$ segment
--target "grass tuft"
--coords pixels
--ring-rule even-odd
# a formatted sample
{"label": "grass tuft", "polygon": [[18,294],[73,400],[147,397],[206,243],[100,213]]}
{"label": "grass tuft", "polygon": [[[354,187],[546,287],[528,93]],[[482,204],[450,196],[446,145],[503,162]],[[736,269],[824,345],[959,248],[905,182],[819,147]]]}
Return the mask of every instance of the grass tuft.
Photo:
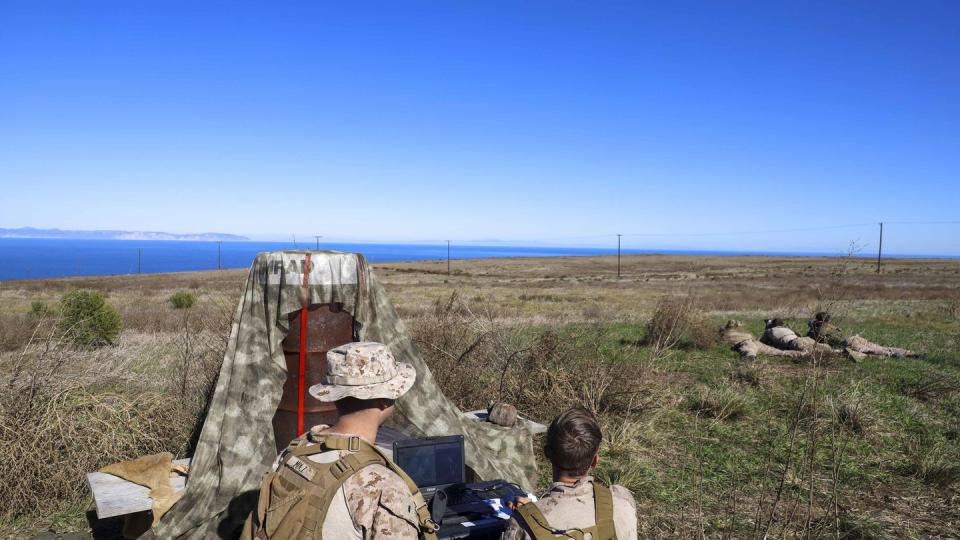
{"label": "grass tuft", "polygon": [[917,478],[927,484],[942,488],[947,488],[960,481],[960,464],[957,460],[956,449],[951,450],[948,446],[949,443],[941,441],[932,441],[930,435],[911,438],[906,445],[906,452],[908,460],[903,472]]}
{"label": "grass tuft", "polygon": [[179,291],[170,296],[169,301],[174,309],[190,309],[195,303],[196,299],[193,293],[185,291]]}
{"label": "grass tuft", "polygon": [[725,384],[717,387],[711,387],[701,386],[688,397],[688,405],[689,409],[703,416],[720,421],[727,420],[735,420],[744,416],[747,411],[747,405],[746,398],[740,393]]}

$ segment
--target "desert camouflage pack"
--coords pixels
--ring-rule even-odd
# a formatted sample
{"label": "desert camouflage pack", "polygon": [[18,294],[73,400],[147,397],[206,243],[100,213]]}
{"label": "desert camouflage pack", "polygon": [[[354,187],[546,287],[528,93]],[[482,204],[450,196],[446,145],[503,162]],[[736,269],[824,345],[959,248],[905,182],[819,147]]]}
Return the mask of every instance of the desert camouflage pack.
{"label": "desert camouflage pack", "polygon": [[300,310],[303,304],[340,303],[355,319],[354,340],[385,343],[398,361],[411,364],[416,370],[416,385],[397,402],[397,412],[390,424],[416,436],[464,434],[467,464],[482,479],[504,478],[516,482],[529,491],[534,488],[536,473],[531,435],[522,425],[510,428],[468,420],[440,391],[431,373],[415,347],[405,327],[362,255],[327,251],[283,251],[258,254],[250,270],[243,295],[235,312],[229,343],[193,459],[189,479],[183,498],[166,514],[148,536],[155,538],[234,538],[249,513],[256,508],[260,480],[277,456],[271,419],[279,403],[286,371],[281,342],[288,330],[288,314]]}

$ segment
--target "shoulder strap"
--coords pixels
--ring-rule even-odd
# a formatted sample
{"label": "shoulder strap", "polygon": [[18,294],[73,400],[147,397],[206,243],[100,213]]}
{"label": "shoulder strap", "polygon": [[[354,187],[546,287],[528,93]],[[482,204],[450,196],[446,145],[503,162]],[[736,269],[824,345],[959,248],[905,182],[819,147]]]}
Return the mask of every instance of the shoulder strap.
{"label": "shoulder strap", "polygon": [[617,540],[613,519],[613,501],[611,489],[598,481],[594,480],[593,484],[594,488],[595,511],[597,535],[597,540]]}
{"label": "shoulder strap", "polygon": [[[346,450],[352,452],[331,465],[329,470],[336,482],[337,488],[345,482],[348,477],[369,465],[378,464],[384,466],[399,476],[405,483],[413,498],[421,530],[426,540],[436,540],[436,532],[439,527],[431,518],[427,505],[415,482],[399,467],[377,447],[356,436],[347,437],[328,435],[322,438],[316,446],[324,449],[319,451],[336,450]],[[299,448],[290,451],[307,451]]]}
{"label": "shoulder strap", "polygon": [[579,529],[559,530],[552,527],[540,509],[533,503],[528,503],[521,506],[515,511],[523,520],[535,540],[554,540],[559,537],[583,540],[585,533],[590,533],[593,540],[617,540],[613,519],[613,502],[611,489],[595,480],[593,486],[596,522],[595,526]]}
{"label": "shoulder strap", "polygon": [[557,531],[551,527],[542,512],[533,502],[529,502],[518,507],[514,512],[520,516],[535,540],[555,540]]}

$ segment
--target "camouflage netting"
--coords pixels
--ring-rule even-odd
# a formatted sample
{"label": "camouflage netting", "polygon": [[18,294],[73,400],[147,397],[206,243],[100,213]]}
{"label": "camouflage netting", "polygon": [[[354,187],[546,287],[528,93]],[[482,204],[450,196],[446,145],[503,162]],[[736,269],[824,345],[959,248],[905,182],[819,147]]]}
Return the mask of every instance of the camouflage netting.
{"label": "camouflage netting", "polygon": [[[277,455],[271,421],[279,403],[287,370],[281,343],[288,330],[288,314],[300,310],[306,296],[307,304],[339,303],[355,318],[357,340],[382,342],[388,346],[399,361],[411,363],[418,373],[415,386],[397,402],[397,411],[391,423],[409,433],[428,436],[463,434],[466,440],[467,464],[483,479],[504,478],[518,483],[529,491],[535,486],[536,473],[531,435],[524,427],[508,428],[464,419],[459,410],[443,395],[382,288],[361,255],[326,251],[285,251],[258,254],[249,272],[244,294],[235,312],[229,344],[196,450],[184,496],[148,535],[157,538],[235,538],[247,514],[254,508],[261,477]],[[305,286],[303,272],[308,252],[311,260]]]}

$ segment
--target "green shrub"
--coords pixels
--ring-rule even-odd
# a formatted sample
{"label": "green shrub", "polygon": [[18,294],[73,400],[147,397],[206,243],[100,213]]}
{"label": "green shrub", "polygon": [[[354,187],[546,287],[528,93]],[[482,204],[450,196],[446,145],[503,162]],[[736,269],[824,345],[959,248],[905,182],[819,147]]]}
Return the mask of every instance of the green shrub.
{"label": "green shrub", "polygon": [[74,344],[86,346],[94,346],[113,345],[122,328],[122,320],[116,309],[105,301],[104,297],[100,292],[81,290],[65,293],[61,303],[62,316],[59,322],[59,328]]}
{"label": "green shrub", "polygon": [[53,309],[49,305],[42,301],[36,300],[31,303],[30,315],[40,318],[49,316],[53,314]]}
{"label": "green shrub", "polygon": [[187,309],[191,307],[195,304],[195,297],[192,293],[183,291],[173,294],[169,299],[171,305],[176,309]]}

